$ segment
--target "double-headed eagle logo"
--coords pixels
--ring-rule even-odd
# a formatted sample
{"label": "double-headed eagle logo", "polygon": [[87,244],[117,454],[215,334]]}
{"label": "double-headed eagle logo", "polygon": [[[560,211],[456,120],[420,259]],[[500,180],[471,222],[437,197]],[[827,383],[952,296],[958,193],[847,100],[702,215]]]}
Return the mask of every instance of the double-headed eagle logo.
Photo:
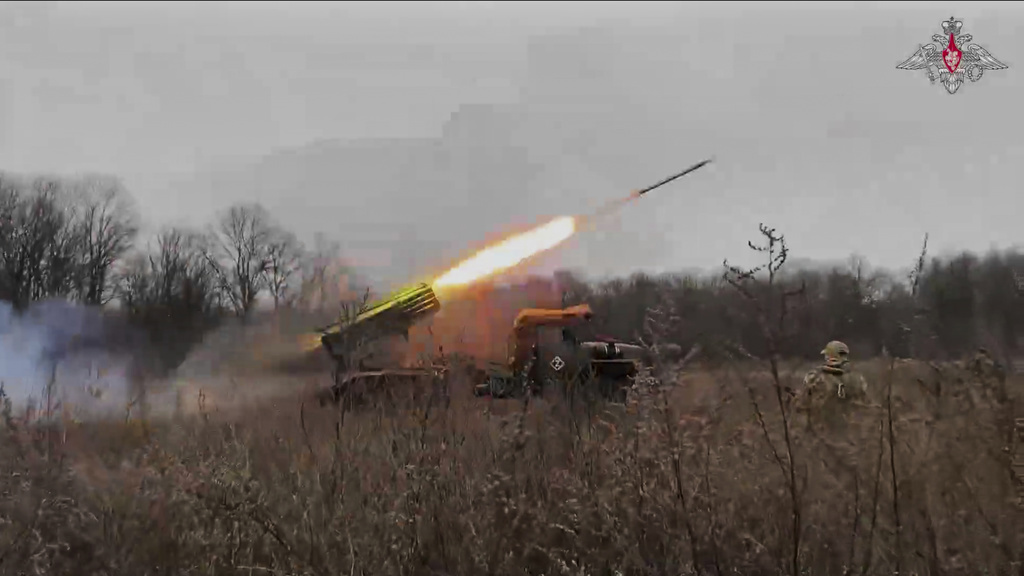
{"label": "double-headed eagle logo", "polygon": [[1003,70],[1009,67],[992,56],[988,50],[981,46],[971,42],[973,38],[971,34],[962,34],[963,22],[952,17],[948,20],[941,23],[943,34],[932,35],[933,42],[920,46],[916,53],[895,68],[902,70],[926,70],[931,84],[939,81],[949,94],[955,94],[967,78],[973,82],[979,81],[986,70]]}

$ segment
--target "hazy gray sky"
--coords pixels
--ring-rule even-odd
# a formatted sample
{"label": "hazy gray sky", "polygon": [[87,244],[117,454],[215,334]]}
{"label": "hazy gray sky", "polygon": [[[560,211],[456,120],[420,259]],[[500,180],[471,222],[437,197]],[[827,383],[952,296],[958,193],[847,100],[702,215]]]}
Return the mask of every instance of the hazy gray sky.
{"label": "hazy gray sky", "polygon": [[[926,230],[937,249],[1006,247],[1021,242],[1019,214],[1024,213],[1024,125],[1016,114],[1024,97],[1024,9],[1009,3],[714,4],[549,2],[353,3],[258,2],[42,2],[0,4],[0,170],[49,172],[104,171],[123,175],[151,226],[181,220],[203,221],[229,203],[251,197],[266,203],[293,229],[325,231],[356,250],[392,250],[391,276],[400,269],[433,266],[495,232],[549,215],[583,211],[711,155],[714,166],[621,212],[615,226],[577,239],[541,264],[588,267],[596,273],[717,266],[723,258],[740,259],[760,220],[787,233],[795,257],[841,259],[856,251],[879,265],[899,266],[911,261]],[[965,20],[965,30],[1011,68],[990,73],[951,96],[920,73],[895,70],[952,15]],[[354,160],[353,145],[370,160]]]}

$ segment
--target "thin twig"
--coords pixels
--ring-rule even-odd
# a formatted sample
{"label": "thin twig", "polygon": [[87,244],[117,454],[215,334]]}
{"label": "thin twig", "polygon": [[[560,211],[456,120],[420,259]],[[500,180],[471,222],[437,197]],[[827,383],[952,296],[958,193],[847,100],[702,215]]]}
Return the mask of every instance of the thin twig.
{"label": "thin twig", "polygon": [[895,458],[896,445],[895,440],[894,421],[892,407],[893,376],[895,359],[891,357],[887,380],[887,409],[889,452],[889,461],[893,494],[893,509],[895,525],[896,568],[896,575],[901,574],[902,552],[902,525],[900,516],[898,482]]}

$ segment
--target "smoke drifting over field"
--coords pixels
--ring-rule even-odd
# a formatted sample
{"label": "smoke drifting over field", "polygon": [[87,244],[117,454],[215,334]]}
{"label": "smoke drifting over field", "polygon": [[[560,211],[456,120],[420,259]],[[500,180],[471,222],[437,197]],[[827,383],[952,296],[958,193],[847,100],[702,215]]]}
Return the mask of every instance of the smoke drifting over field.
{"label": "smoke drifting over field", "polygon": [[126,334],[118,335],[99,309],[56,300],[35,303],[22,313],[16,312],[8,302],[0,302],[0,377],[5,393],[19,409],[33,407],[46,409],[48,386],[53,383],[50,393],[51,408],[79,417],[99,411],[105,413],[113,409],[122,409],[130,398],[131,359],[121,345]]}

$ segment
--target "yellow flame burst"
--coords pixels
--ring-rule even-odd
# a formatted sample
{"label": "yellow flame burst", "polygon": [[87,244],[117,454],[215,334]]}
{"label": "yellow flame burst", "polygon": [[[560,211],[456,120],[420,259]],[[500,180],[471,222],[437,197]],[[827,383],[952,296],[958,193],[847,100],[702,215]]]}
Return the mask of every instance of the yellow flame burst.
{"label": "yellow flame burst", "polygon": [[299,337],[299,343],[303,352],[309,352],[316,350],[322,346],[321,339],[323,334],[317,333],[311,333],[309,334],[305,334]]}
{"label": "yellow flame burst", "polygon": [[436,279],[431,285],[436,288],[440,287],[466,285],[487,276],[512,268],[527,258],[554,247],[572,236],[576,230],[576,220],[571,217],[560,217],[545,224],[506,239],[492,246],[486,248],[460,263]]}

